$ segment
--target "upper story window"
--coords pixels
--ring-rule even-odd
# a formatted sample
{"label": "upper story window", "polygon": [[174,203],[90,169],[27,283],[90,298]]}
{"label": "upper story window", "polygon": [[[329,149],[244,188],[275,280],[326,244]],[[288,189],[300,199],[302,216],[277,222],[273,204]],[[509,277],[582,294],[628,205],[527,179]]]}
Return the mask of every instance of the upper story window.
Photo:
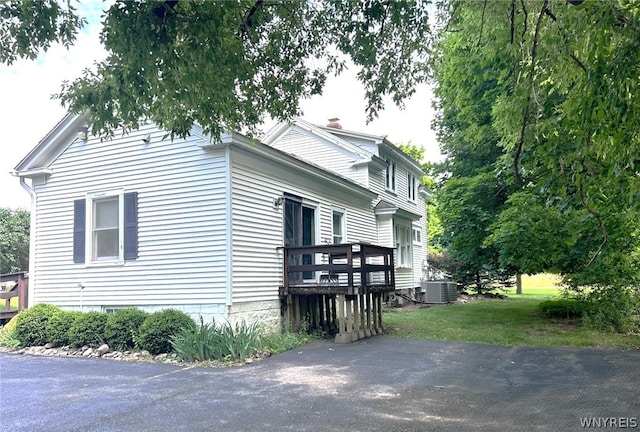
{"label": "upper story window", "polygon": [[138,256],[137,193],[125,193],[121,190],[86,194],[87,198],[74,201],[73,259],[77,263],[84,263],[88,265],[114,265],[123,264],[125,260],[136,259]]}
{"label": "upper story window", "polygon": [[394,192],[396,191],[396,165],[394,161],[387,159],[386,181],[385,185],[387,190]]}
{"label": "upper story window", "polygon": [[340,244],[345,242],[345,219],[343,210],[334,209],[332,213],[332,240],[333,244]]}
{"label": "upper story window", "polygon": [[411,173],[407,173],[407,180],[408,196],[408,200],[415,202],[416,201],[417,183],[416,177],[412,174]]}

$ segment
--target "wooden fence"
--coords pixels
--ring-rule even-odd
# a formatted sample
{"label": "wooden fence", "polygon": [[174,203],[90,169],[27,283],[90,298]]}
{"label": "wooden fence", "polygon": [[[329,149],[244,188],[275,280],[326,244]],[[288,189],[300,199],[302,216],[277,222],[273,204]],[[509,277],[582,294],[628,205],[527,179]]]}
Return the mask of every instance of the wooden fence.
{"label": "wooden fence", "polygon": [[[18,272],[16,273],[12,273],[0,275],[0,300],[4,300],[5,306],[3,310],[0,310],[0,322],[4,323],[9,320],[19,312],[23,310],[27,309],[28,299],[28,276],[27,272]],[[12,298],[17,298],[18,302],[17,307],[12,307],[11,303]],[[11,287],[7,291],[7,286]]]}

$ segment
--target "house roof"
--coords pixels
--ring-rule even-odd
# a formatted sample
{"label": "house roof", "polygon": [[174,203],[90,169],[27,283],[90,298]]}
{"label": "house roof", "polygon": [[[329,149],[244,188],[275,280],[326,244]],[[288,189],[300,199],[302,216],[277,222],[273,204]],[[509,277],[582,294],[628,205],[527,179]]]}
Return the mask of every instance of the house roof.
{"label": "house roof", "polygon": [[331,133],[325,130],[326,128],[317,126],[295,116],[290,122],[281,122],[273,127],[263,136],[262,140],[265,144],[269,145],[282,135],[289,129],[294,126],[304,130],[347,151],[352,154],[357,163],[370,161],[378,156],[368,150]]}
{"label": "house roof", "polygon": [[374,192],[354,181],[337,173],[328,170],[314,163],[301,159],[296,156],[262,143],[250,139],[238,133],[230,134],[228,141],[223,139],[223,143],[228,144],[234,144],[238,147],[264,158],[272,160],[299,171],[307,175],[315,177],[319,181],[330,184],[335,187],[340,187],[369,200],[375,199],[378,195]]}
{"label": "house roof", "polygon": [[422,173],[422,168],[420,164],[401,150],[384,136],[367,134],[365,133],[325,126],[315,125],[315,127],[332,135],[340,137],[348,137],[368,141],[372,144],[385,149],[387,153],[392,153],[397,158],[402,160],[417,171]]}
{"label": "house roof", "polygon": [[[320,180],[338,187],[345,188],[367,199],[373,199],[378,195],[348,178],[327,170],[311,162],[303,160],[293,155],[267,145],[236,132],[222,134],[218,145],[208,136],[203,135],[201,127],[195,124],[191,135],[198,137],[195,144],[205,149],[219,145],[233,145],[244,149],[261,157],[276,161]],[[20,177],[29,177],[34,175],[51,174],[49,167],[77,138],[78,128],[86,125],[88,114],[82,115],[68,113],[22,160],[15,168],[16,175]]]}
{"label": "house roof", "polygon": [[384,200],[380,200],[374,207],[374,213],[376,216],[387,215],[392,215],[415,221],[419,220],[422,217],[419,214],[400,208],[394,204]]}
{"label": "house roof", "polygon": [[32,174],[45,172],[52,162],[56,160],[77,137],[78,128],[86,125],[87,114],[79,115],[80,114],[67,113],[54,127],[48,134],[43,137],[35,147],[16,165],[15,170],[17,175],[27,177]]}

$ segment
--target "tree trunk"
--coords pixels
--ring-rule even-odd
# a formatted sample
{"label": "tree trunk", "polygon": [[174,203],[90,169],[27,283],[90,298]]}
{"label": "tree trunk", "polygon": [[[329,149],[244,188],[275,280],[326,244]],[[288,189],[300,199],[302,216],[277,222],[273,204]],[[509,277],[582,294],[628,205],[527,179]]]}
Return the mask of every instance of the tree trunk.
{"label": "tree trunk", "polygon": [[520,295],[521,293],[522,295],[522,276],[519,272],[517,275],[516,273],[516,294]]}

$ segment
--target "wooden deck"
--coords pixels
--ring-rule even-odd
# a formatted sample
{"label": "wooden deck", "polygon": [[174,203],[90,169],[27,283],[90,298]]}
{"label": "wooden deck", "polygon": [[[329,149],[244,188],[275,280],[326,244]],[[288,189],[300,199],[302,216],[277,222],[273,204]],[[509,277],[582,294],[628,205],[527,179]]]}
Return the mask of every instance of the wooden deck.
{"label": "wooden deck", "polygon": [[382,293],[396,290],[393,253],[394,249],[365,243],[347,243],[349,244],[283,247],[283,284],[280,288],[280,295],[283,300],[284,314],[292,331],[298,331],[305,327],[312,329],[321,329],[335,335],[336,341],[344,343],[382,333]]}
{"label": "wooden deck", "polygon": [[[5,300],[5,306],[3,310],[0,310],[0,323],[4,324],[16,315],[21,311],[27,309],[28,299],[28,276],[26,272],[19,272],[0,275],[0,300]],[[11,307],[11,299],[18,297],[18,302],[17,309]],[[5,291],[5,287],[8,282],[15,282],[15,284],[9,291]]]}
{"label": "wooden deck", "polygon": [[284,247],[284,265],[283,284],[280,288],[280,294],[284,296],[289,294],[302,295],[327,294],[357,295],[362,294],[395,291],[395,278],[393,253],[394,249],[365,243],[346,243],[348,244]]}

